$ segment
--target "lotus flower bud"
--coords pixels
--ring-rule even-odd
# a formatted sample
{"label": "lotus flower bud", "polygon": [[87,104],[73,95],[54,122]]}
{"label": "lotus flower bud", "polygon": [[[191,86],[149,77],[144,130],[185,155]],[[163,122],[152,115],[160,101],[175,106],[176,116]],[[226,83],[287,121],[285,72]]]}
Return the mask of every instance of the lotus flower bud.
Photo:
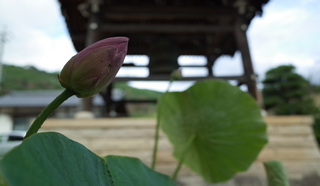
{"label": "lotus flower bud", "polygon": [[171,80],[174,81],[181,80],[182,78],[182,73],[181,69],[176,69],[178,70],[174,70],[171,74],[170,77],[171,75]]}
{"label": "lotus flower bud", "polygon": [[82,98],[90,97],[96,94],[104,89],[109,85],[116,75],[122,65],[127,52],[127,48],[129,39],[125,37],[114,37],[112,38],[108,38],[95,43],[89,46],[74,56],[66,63],[58,77],[60,84],[65,88],[71,90],[75,92],[77,97]]}

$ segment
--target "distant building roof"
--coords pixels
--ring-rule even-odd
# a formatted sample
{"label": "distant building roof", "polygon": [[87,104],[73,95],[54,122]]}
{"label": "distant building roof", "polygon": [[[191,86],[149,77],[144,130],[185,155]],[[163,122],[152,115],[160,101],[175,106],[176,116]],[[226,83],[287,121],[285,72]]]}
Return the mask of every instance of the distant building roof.
{"label": "distant building roof", "polygon": [[[0,108],[11,107],[45,107],[55,99],[63,90],[37,90],[35,91],[14,91],[6,95],[0,97]],[[81,100],[75,96],[72,96],[61,105],[61,107],[75,107],[81,104]],[[94,96],[93,101],[93,105],[96,106],[102,106],[104,105],[104,101],[102,97],[98,94]]]}

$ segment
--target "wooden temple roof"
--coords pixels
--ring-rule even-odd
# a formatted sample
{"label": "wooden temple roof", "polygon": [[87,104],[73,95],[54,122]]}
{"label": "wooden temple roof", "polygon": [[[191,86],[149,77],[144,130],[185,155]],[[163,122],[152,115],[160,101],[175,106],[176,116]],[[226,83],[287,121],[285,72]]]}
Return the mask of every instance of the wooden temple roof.
{"label": "wooden temple roof", "polygon": [[[145,78],[120,77],[114,79],[121,81],[142,80],[170,80],[169,74],[174,70],[180,67],[177,61],[179,55],[204,55],[207,59],[207,63],[205,66],[208,70],[208,77],[183,77],[183,80],[197,80],[209,78],[216,78],[228,80],[237,80],[239,85],[246,84],[248,88],[248,92],[256,99],[258,99],[256,84],[256,76],[253,69],[246,33],[247,28],[254,17],[262,14],[262,6],[270,0],[59,0],[61,7],[61,11],[64,17],[75,49],[79,52],[87,46],[97,41],[108,37],[123,36],[130,38],[128,49],[128,55],[149,55],[149,76]],[[241,52],[244,74],[240,76],[216,77],[213,73],[212,68],[216,59],[222,55],[229,55],[233,56],[238,49]],[[109,85],[106,92],[102,94],[106,104],[106,114],[110,113],[112,106],[115,102],[111,97],[112,85]],[[83,110],[91,110],[91,103],[90,99],[82,99]]]}
{"label": "wooden temple roof", "polygon": [[99,5],[98,12],[101,23],[99,26],[102,38],[117,36],[125,36],[130,38],[128,50],[128,54],[135,55],[145,54],[156,37],[160,35],[166,35],[178,45],[180,55],[195,55],[214,56],[214,60],[221,55],[233,55],[237,49],[234,33],[234,24],[236,15],[241,15],[244,19],[243,29],[246,29],[256,14],[262,15],[262,6],[269,0],[88,0],[59,0],[61,6],[61,10],[64,17],[74,46],[77,51],[81,51],[86,45],[86,36],[88,28],[89,16],[88,10],[94,3]]}

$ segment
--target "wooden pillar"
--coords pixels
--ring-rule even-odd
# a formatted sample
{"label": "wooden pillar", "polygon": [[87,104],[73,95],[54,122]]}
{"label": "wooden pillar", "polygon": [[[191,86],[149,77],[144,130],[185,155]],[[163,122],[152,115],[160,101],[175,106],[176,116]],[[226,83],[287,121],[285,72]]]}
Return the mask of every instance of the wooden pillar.
{"label": "wooden pillar", "polygon": [[[100,24],[99,9],[99,5],[97,8],[97,5],[91,3],[91,12],[89,20],[87,27],[86,44],[86,46],[88,46],[100,40],[101,40],[100,29]],[[89,97],[91,98],[82,98],[81,107],[81,111],[88,111],[92,112],[93,110],[93,102],[92,104],[93,97]]]}
{"label": "wooden pillar", "polygon": [[110,83],[107,88],[106,93],[105,106],[106,104],[106,116],[110,116],[111,108],[113,104],[112,95],[112,91],[113,83]]}
{"label": "wooden pillar", "polygon": [[206,66],[208,70],[208,76],[214,76],[213,71],[214,62],[216,61],[217,57],[217,55],[209,55],[205,56],[207,57],[207,64]]}
{"label": "wooden pillar", "polygon": [[242,82],[246,84],[248,88],[248,91],[257,101],[258,97],[256,83],[256,75],[254,72],[251,59],[250,52],[247,39],[246,32],[248,25],[247,25],[243,16],[237,15],[235,21],[234,34],[238,50],[241,52],[242,59],[246,81],[247,82]]}

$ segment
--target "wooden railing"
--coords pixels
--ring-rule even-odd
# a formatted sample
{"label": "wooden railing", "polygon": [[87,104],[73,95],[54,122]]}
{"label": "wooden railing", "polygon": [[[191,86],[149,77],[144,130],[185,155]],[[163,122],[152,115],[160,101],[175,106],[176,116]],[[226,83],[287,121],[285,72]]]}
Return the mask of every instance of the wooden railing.
{"label": "wooden railing", "polygon": [[[100,156],[111,155],[109,154],[139,157],[148,167],[151,163],[151,156],[153,144],[154,129],[156,123],[156,119],[134,118],[117,118],[115,119],[48,119],[44,124],[41,131],[54,131],[59,132],[76,141],[81,143],[89,149]],[[265,161],[277,159],[282,161],[290,179],[299,180],[306,176],[314,174],[320,176],[320,154],[312,130],[313,118],[309,116],[270,116],[264,118],[268,126],[268,130],[269,142],[261,152],[257,159],[246,172],[239,173],[233,181],[234,182],[244,177],[256,178],[261,180],[265,180],[265,172],[263,168],[262,162]],[[156,170],[165,174],[171,175],[178,162],[171,156],[172,152],[172,148],[170,143],[162,132],[160,135],[159,147]],[[179,174],[178,180],[185,185],[200,185],[204,183],[201,178],[197,176],[185,167],[183,167]]]}

